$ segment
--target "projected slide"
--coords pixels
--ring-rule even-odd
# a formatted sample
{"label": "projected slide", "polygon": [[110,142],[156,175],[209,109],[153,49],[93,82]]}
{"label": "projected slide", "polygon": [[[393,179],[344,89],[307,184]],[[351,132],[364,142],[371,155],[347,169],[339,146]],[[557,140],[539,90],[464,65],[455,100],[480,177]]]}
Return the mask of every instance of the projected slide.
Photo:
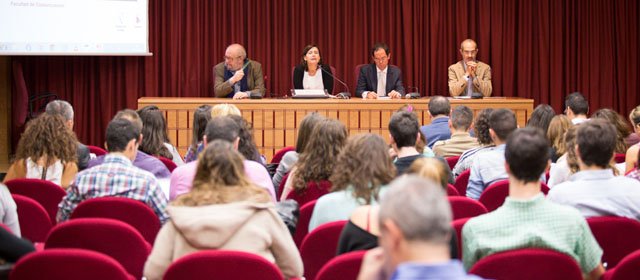
{"label": "projected slide", "polygon": [[148,55],[148,0],[0,0],[0,55]]}

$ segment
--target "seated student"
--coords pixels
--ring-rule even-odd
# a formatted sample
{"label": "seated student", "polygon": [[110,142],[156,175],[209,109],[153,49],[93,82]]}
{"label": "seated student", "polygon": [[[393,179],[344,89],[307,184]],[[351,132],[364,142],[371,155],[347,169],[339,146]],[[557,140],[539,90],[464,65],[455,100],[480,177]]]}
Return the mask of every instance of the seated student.
{"label": "seated student", "polygon": [[406,176],[393,181],[387,194],[381,201],[379,217],[375,219],[380,229],[380,247],[368,251],[364,257],[358,278],[359,280],[400,279],[481,279],[466,274],[459,260],[452,260],[451,254],[455,252],[450,249],[452,235],[451,226],[452,213],[444,191],[434,182],[413,176]]}
{"label": "seated student", "polygon": [[551,188],[570,179],[570,176],[579,171],[579,168],[575,151],[575,141],[577,126],[575,125],[571,125],[564,134],[563,140],[559,143],[557,151],[565,151],[558,159],[555,164],[551,164],[549,171],[549,178],[547,185]]}
{"label": "seated student", "polygon": [[[237,151],[240,140],[240,125],[229,116],[218,116],[212,118],[207,125],[203,139],[203,143],[206,149],[206,144],[218,139],[224,140],[233,143],[233,146]],[[187,193],[191,190],[193,181],[198,163],[196,160],[176,168],[171,175],[169,192],[170,200],[174,200],[180,195]],[[271,196],[274,203],[276,201],[275,192],[269,175],[265,167],[261,164],[257,162],[249,160],[243,160],[245,174],[252,183],[267,190]]]}
{"label": "seated student", "polygon": [[116,118],[109,123],[106,130],[106,146],[109,152],[104,158],[104,163],[87,169],[79,173],[67,191],[67,195],[60,202],[57,217],[58,222],[66,221],[80,202],[93,198],[111,196],[125,197],[141,201],[149,206],[158,217],[162,224],[168,218],[165,212],[167,199],[154,176],[149,172],[136,167],[132,163],[137,153],[141,135],[139,127],[128,120],[121,118]]}
{"label": "seated student", "polygon": [[[168,178],[171,174],[167,168],[159,159],[137,150],[133,162],[133,166],[152,173],[156,178],[161,179]],[[142,131],[143,125],[139,116],[135,111],[128,109],[118,111],[112,120],[123,119],[130,121],[140,131]],[[88,167],[89,168],[102,164],[104,161],[105,157],[104,155],[90,160]]]}
{"label": "seated student", "polygon": [[272,179],[273,184],[276,189],[279,187],[284,176],[290,172],[292,168],[298,160],[300,155],[303,153],[307,144],[311,138],[311,134],[316,124],[324,118],[324,117],[316,112],[311,112],[304,117],[300,123],[298,130],[297,142],[296,143],[295,150],[285,153],[280,162]]}
{"label": "seated student", "polygon": [[[53,100],[46,105],[45,113],[52,115],[58,115],[63,117],[66,126],[73,132],[74,124],[74,112],[73,108],[69,102],[62,100]],[[78,141],[77,144],[76,155],[77,153],[77,166],[79,171],[86,169],[90,158],[90,152],[87,146],[83,144]]]}
{"label": "seated student", "polygon": [[4,228],[0,226],[0,263],[5,264],[6,262],[13,263],[17,262],[19,259],[28,254],[35,251],[34,245],[29,241],[20,237],[19,235],[16,235],[8,231]]}
{"label": "seated student", "polygon": [[430,97],[428,107],[428,112],[431,117],[431,123],[423,126],[420,129],[427,139],[427,147],[432,148],[436,141],[451,139],[451,131],[449,127],[449,117],[451,110],[449,99],[439,95]]}
{"label": "seated student", "polygon": [[[510,109],[497,109],[492,112],[489,118],[489,129],[492,140],[496,147],[494,150],[483,153],[482,156],[476,157],[471,167],[471,171],[467,188],[466,196],[473,199],[477,200],[486,187],[497,181],[508,178],[504,163],[505,163],[504,153],[505,149],[505,143],[507,138],[512,132],[516,130],[517,126],[515,115]],[[543,150],[547,152],[548,148]]]}
{"label": "seated student", "polygon": [[570,120],[564,115],[557,115],[552,118],[546,133],[547,138],[551,144],[550,151],[551,161],[554,163],[558,162],[559,158],[565,154],[567,150],[566,150],[564,138],[567,131],[573,126]]}
{"label": "seated student", "polygon": [[139,149],[147,154],[158,157],[159,156],[172,160],[177,166],[185,164],[176,148],[171,144],[167,134],[167,125],[163,114],[156,105],[151,106],[147,106],[137,111],[143,124],[142,133],[143,137]]}
{"label": "seated student", "polygon": [[318,46],[313,44],[305,46],[302,52],[300,64],[294,68],[293,75],[293,83],[295,89],[316,89],[325,90],[331,94],[333,90],[334,84],[330,66],[323,64],[321,53]]}
{"label": "seated student", "polygon": [[387,145],[380,135],[366,133],[354,135],[348,139],[347,143],[338,156],[330,180],[332,184],[331,193],[324,195],[318,199],[309,223],[309,232],[325,223],[341,220],[347,220],[355,208],[359,206],[376,204],[386,190],[386,186],[393,178],[395,169],[386,150]]}
{"label": "seated student", "polygon": [[4,178],[4,182],[14,179],[21,178],[27,178],[40,179],[50,181],[66,189],[72,181],[78,170],[76,163],[77,161],[77,140],[74,133],[66,126],[63,117],[56,115],[42,114],[27,123],[27,126],[18,143],[15,162],[11,165]]}
{"label": "seated student", "polygon": [[287,228],[278,215],[269,195],[264,189],[254,185],[245,174],[243,157],[238,153],[231,142],[220,139],[208,143],[198,162],[192,191],[177,198],[167,210],[171,218],[171,222],[165,224],[158,234],[152,251],[145,265],[144,274],[147,279],[161,279],[172,262],[187,254],[202,250],[230,250],[243,251],[256,254],[276,264],[286,278],[293,277],[301,277],[303,272],[303,264],[294,242]]}
{"label": "seated student", "polygon": [[587,114],[589,110],[589,106],[588,102],[583,95],[579,92],[574,92],[565,97],[565,107],[566,105],[565,113],[566,115],[574,125],[582,123],[589,120]]}
{"label": "seated student", "polygon": [[347,135],[347,131],[344,125],[338,120],[326,118],[320,121],[314,128],[311,135],[315,137],[310,139],[304,151],[290,173],[281,195],[281,200],[285,200],[291,191],[304,192],[307,187],[307,183],[313,181],[318,182],[329,179],[333,171],[336,160],[346,141]]}
{"label": "seated student", "polygon": [[557,185],[552,188],[547,197],[550,201],[574,207],[580,211],[584,217],[605,216],[618,216],[640,220],[640,182],[623,176],[615,176],[610,167],[617,138],[615,128],[607,122],[595,118],[578,126],[576,136],[576,153],[580,171],[572,175],[568,181]]}
{"label": "seated student", "polygon": [[433,150],[436,155],[442,157],[460,156],[465,151],[479,146],[478,140],[470,135],[469,131],[473,120],[473,111],[468,107],[463,105],[459,105],[452,110],[450,118],[448,122],[451,134],[450,139],[437,141],[433,145]]}
{"label": "seated student", "polygon": [[617,138],[614,149],[614,153],[624,154],[627,150],[627,145],[625,140],[630,134],[631,136],[632,131],[627,122],[620,114],[613,110],[606,108],[597,110],[592,116],[592,119],[600,119],[606,121],[614,126]]}
{"label": "seated student", "polygon": [[8,189],[4,184],[0,184],[0,222],[6,226],[10,229],[12,233],[19,237],[21,236],[20,226],[17,211],[17,206],[10,193]]}
{"label": "seated student", "polygon": [[[635,179],[639,181],[640,181],[640,169],[636,168],[637,169],[632,169],[626,176],[630,178]],[[640,153],[638,153],[638,159],[636,160],[640,159]]]}
{"label": "seated student", "polygon": [[[228,115],[233,120],[239,125],[240,129],[239,137],[238,150],[245,158],[245,159],[253,161],[261,164],[266,165],[265,161],[259,152],[254,140],[252,124],[245,120],[242,116],[236,115]],[[269,182],[271,179],[269,176]]]}
{"label": "seated student", "polygon": [[446,193],[448,186],[448,179],[449,173],[447,169],[447,164],[435,158],[421,158],[414,161],[408,169],[406,174],[413,174],[425,178],[430,179],[439,184],[443,189]]}
{"label": "seated student", "polygon": [[516,131],[508,137],[504,154],[506,161],[505,165],[509,178],[509,195],[503,205],[494,211],[471,219],[466,223],[462,230],[463,262],[467,270],[484,257],[503,251],[533,247],[551,249],[571,256],[579,265],[584,275],[588,275],[587,279],[598,279],[605,271],[600,261],[603,253],[583,217],[573,208],[556,204],[545,198],[541,190],[540,176],[549,165],[549,154],[545,152],[548,142],[538,129],[524,128]]}
{"label": "seated student", "polygon": [[193,128],[192,140],[190,145],[184,158],[184,162],[187,163],[193,161],[197,159],[197,154],[198,148],[202,143],[202,141],[207,122],[211,119],[211,105],[200,105],[194,112],[192,128]]}
{"label": "seated student", "polygon": [[[210,117],[200,117],[202,118],[206,118],[207,121],[203,124],[202,131],[204,131],[206,125],[211,118],[219,116],[227,116],[234,115],[241,116],[240,110],[235,105],[226,103],[222,103],[214,106],[209,109]],[[204,149],[204,145],[201,140],[197,145],[195,151],[189,156],[193,159],[188,162],[196,160],[199,153]],[[196,116],[193,117],[196,118]]]}
{"label": "seated student", "polygon": [[474,132],[480,146],[479,147],[470,149],[462,153],[452,171],[454,177],[457,178],[462,173],[470,168],[476,156],[484,152],[493,150],[495,147],[491,138],[489,130],[489,117],[493,110],[492,108],[487,108],[480,111],[476,117],[473,127],[474,127]]}
{"label": "seated student", "polygon": [[526,127],[532,127],[540,129],[546,135],[548,131],[550,124],[551,120],[556,116],[554,109],[550,105],[546,104],[539,104],[534,110],[531,114],[530,118],[527,122]]}
{"label": "seated student", "polygon": [[[636,142],[636,144],[631,145],[626,152],[625,161],[625,174],[636,168],[638,164],[637,160],[640,148],[640,143]],[[635,133],[631,135],[634,135],[640,138],[640,106],[638,106],[630,112],[629,119],[632,125],[633,125],[633,129]]]}

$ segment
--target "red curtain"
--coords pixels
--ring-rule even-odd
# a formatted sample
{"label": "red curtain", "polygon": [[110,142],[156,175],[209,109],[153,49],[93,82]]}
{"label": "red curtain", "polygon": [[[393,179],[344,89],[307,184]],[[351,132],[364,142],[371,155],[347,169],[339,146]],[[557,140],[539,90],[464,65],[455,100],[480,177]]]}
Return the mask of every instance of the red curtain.
{"label": "red curtain", "polygon": [[135,108],[139,97],[148,96],[179,97],[212,97],[212,67],[221,61],[226,46],[235,42],[243,44],[247,49],[249,58],[262,62],[266,79],[267,92],[275,96],[287,94],[291,86],[291,67],[299,62],[302,48],[309,43],[317,43],[321,48],[323,60],[337,69],[337,76],[346,81],[352,93],[355,89],[354,66],[370,62],[369,48],[376,41],[388,42],[392,53],[391,63],[402,68],[405,85],[418,87],[423,95],[447,95],[447,67],[460,59],[459,44],[464,38],[473,38],[479,43],[478,59],[490,64],[493,70],[493,96],[515,96],[533,98],[538,103],[550,103],[560,114],[566,94],[579,90],[587,96],[592,112],[603,107],[612,108],[625,115],[640,102],[638,82],[640,78],[638,49],[640,30],[638,17],[640,5],[636,0],[603,1],[599,0],[528,1],[524,0],[429,0],[303,0],[169,1],[149,0],[149,40],[152,57],[14,57],[23,63],[29,91],[53,91],[73,104],[76,110],[76,131],[81,141],[99,146],[103,141],[104,128],[115,112],[124,108]]}

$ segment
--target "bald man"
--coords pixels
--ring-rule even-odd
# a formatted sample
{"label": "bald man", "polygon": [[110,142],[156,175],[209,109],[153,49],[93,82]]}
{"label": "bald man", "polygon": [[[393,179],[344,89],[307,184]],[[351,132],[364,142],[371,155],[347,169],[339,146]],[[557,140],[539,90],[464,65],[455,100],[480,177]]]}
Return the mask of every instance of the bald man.
{"label": "bald man", "polygon": [[248,59],[245,48],[239,44],[233,44],[227,47],[224,57],[224,62],[217,64],[214,68],[215,75],[214,90],[215,97],[239,99],[247,98],[251,93],[263,96],[265,91],[264,82],[264,78],[261,64],[255,61]]}
{"label": "bald man", "polygon": [[460,52],[462,60],[452,65],[448,69],[448,79],[449,91],[451,96],[482,96],[487,97],[491,96],[492,91],[491,76],[491,69],[489,65],[476,60],[478,50],[476,42],[471,39],[466,39],[461,43]]}

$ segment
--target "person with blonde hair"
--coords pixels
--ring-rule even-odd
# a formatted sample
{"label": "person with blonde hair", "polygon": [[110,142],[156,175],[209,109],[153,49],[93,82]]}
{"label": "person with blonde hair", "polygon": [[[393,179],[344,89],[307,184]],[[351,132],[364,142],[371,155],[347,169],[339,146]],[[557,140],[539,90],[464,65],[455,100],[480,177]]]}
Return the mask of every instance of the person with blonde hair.
{"label": "person with blonde hair", "polygon": [[303,272],[303,265],[295,244],[287,228],[278,215],[267,191],[253,184],[246,176],[242,156],[233,146],[231,142],[223,140],[215,140],[208,144],[199,159],[191,191],[179,197],[166,209],[172,219],[163,226],[158,235],[151,253],[144,267],[144,274],[147,279],[161,279],[172,262],[187,254],[202,250],[231,250],[249,252],[260,256],[276,264],[286,278],[301,277]]}
{"label": "person with blonde hair", "polygon": [[413,174],[425,178],[430,179],[437,183],[446,191],[448,186],[448,171],[444,162],[435,158],[419,158],[412,163],[407,171],[407,174]]}
{"label": "person with blonde hair", "polygon": [[[640,147],[640,143],[636,143],[629,148],[626,152],[625,161],[625,173],[629,172],[636,168],[638,164],[638,159]],[[633,130],[635,134],[640,136],[640,106],[636,106],[629,114],[629,119],[633,126]]]}
{"label": "person with blonde hair", "polygon": [[19,178],[30,178],[46,180],[50,181],[66,189],[70,185],[78,171],[76,150],[77,148],[77,140],[75,134],[66,126],[65,121],[60,115],[42,114],[28,123],[27,126],[18,143],[15,162],[11,165],[4,178],[4,182]]}
{"label": "person with blonde hair", "polygon": [[218,104],[212,107],[211,110],[211,117],[232,115],[236,115],[241,116],[241,111],[235,105],[226,103],[221,103],[223,104]]}
{"label": "person with blonde hair", "polygon": [[550,149],[551,161],[555,163],[566,151],[564,136],[566,132],[573,125],[569,119],[566,115],[555,115],[551,120],[548,128],[546,132],[546,136],[549,141],[551,145]]}

